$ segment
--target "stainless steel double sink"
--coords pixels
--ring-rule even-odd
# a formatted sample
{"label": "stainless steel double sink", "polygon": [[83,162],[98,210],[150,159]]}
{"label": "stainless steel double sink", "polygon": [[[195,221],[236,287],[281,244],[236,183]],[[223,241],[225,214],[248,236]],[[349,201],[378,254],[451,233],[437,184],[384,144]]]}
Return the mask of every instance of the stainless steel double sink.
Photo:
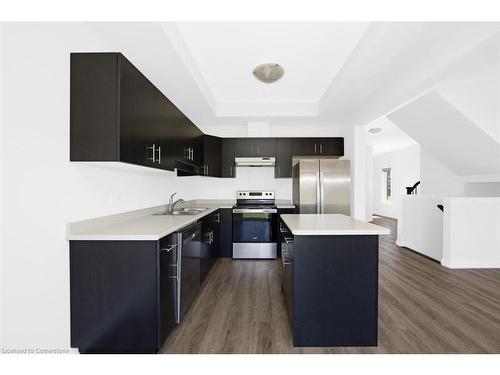
{"label": "stainless steel double sink", "polygon": [[176,209],[171,212],[167,211],[159,213],[155,213],[154,215],[194,215],[198,214],[207,210],[209,208],[195,207],[184,207],[186,208],[182,208]]}

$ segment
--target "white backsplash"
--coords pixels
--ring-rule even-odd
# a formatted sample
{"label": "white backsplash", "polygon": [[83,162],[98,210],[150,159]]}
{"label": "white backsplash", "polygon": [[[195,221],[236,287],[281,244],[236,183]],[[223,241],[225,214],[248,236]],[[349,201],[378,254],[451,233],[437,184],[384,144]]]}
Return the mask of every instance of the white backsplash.
{"label": "white backsplash", "polygon": [[270,167],[236,167],[236,178],[219,178],[201,177],[197,176],[193,177],[185,177],[179,178],[186,181],[183,190],[191,197],[197,199],[234,199],[237,190],[252,190],[250,189],[262,190],[266,189],[275,191],[276,199],[284,199],[291,200],[292,194],[292,178],[282,178],[278,179],[274,177],[274,168]]}

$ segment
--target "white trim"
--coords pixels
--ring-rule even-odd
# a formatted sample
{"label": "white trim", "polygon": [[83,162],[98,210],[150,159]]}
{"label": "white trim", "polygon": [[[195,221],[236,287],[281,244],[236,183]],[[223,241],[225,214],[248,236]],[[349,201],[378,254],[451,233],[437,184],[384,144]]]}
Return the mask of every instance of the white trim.
{"label": "white trim", "polygon": [[470,260],[466,259],[450,261],[448,258],[441,258],[441,264],[446,267],[452,269],[462,269],[485,268],[500,268],[500,259],[472,259]]}

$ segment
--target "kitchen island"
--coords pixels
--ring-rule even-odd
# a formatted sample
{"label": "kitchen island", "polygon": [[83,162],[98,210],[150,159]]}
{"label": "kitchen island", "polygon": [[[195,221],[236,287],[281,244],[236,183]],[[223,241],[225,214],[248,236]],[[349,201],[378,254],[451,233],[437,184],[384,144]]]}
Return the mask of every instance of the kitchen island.
{"label": "kitchen island", "polygon": [[390,229],[357,220],[345,215],[335,214],[281,214],[280,225],[283,270],[282,286],[292,329],[294,346],[377,346],[378,340],[378,236],[390,234]]}

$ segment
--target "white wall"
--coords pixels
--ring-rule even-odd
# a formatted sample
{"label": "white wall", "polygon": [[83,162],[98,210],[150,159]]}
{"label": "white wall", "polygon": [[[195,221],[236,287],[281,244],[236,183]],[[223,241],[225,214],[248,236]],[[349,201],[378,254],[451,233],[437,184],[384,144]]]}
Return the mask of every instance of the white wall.
{"label": "white wall", "polygon": [[[406,193],[406,187],[411,186],[416,182],[420,180],[420,145],[413,145],[411,146],[402,148],[398,150],[383,154],[377,155],[373,157],[373,210],[374,214],[385,216],[398,219],[400,214],[401,200]],[[385,168],[391,168],[392,198],[391,202],[385,202],[383,198],[383,187],[384,183],[382,169]]]}
{"label": "white wall", "polygon": [[373,191],[374,187],[373,186],[374,181],[373,174],[373,163],[374,157],[373,153],[374,151],[374,147],[370,145],[366,145],[365,150],[365,176],[366,174],[365,181],[365,199],[366,221],[371,221],[373,214],[373,200],[374,196]]}
{"label": "white wall", "polygon": [[2,97],[2,149],[1,168],[3,184],[1,201],[2,232],[0,241],[2,253],[2,318],[3,346],[11,347],[69,348],[69,303],[68,244],[65,240],[65,224],[71,221],[156,205],[164,203],[172,191],[184,192],[183,183],[168,172],[146,172],[139,168],[122,168],[117,170],[97,165],[70,164],[69,156],[69,53],[73,51],[100,50],[113,50],[112,46],[106,46],[86,24],[2,24],[2,89],[9,94]]}
{"label": "white wall", "polygon": [[[69,222],[163,204],[175,190],[184,199],[205,198],[233,198],[236,190],[242,188],[267,188],[276,190],[278,199],[291,199],[291,179],[273,179],[273,168],[256,168],[238,169],[236,179],[217,179],[197,177],[177,178],[174,173],[114,163],[69,163],[69,52],[86,51],[113,51],[121,49],[102,40],[92,25],[80,23],[13,24],[1,24],[1,57],[0,76],[2,93],[0,105],[1,123],[0,151],[1,207],[0,214],[1,230],[0,234],[2,303],[1,315],[2,347],[70,348],[68,244],[65,240],[65,225]],[[270,130],[271,136],[322,136],[339,134],[336,127],[320,127],[313,129],[297,127],[292,130],[283,127]]]}
{"label": "white wall", "polygon": [[459,196],[464,195],[464,185],[462,179],[458,176],[423,147],[421,147],[420,154],[421,185],[419,187],[422,194],[445,196]]}
{"label": "white wall", "polygon": [[438,209],[437,205],[442,203],[441,197],[429,195],[407,195],[402,197],[401,201],[400,214],[398,222],[396,245],[406,247],[423,254],[436,260],[441,261],[443,250],[443,212]]}
{"label": "white wall", "polygon": [[451,268],[500,268],[500,198],[443,197],[444,208],[443,231],[443,254],[441,262],[444,266]]}
{"label": "white wall", "polygon": [[500,182],[476,182],[472,183],[464,183],[464,195],[470,197],[500,197]]}
{"label": "white wall", "polygon": [[184,177],[180,178],[190,187],[189,195],[199,199],[234,199],[236,190],[253,189],[267,189],[275,191],[276,199],[283,199],[292,200],[292,178],[282,178],[278,179],[274,178],[274,168],[270,167],[236,167],[236,177],[227,179],[200,177],[201,176]]}

